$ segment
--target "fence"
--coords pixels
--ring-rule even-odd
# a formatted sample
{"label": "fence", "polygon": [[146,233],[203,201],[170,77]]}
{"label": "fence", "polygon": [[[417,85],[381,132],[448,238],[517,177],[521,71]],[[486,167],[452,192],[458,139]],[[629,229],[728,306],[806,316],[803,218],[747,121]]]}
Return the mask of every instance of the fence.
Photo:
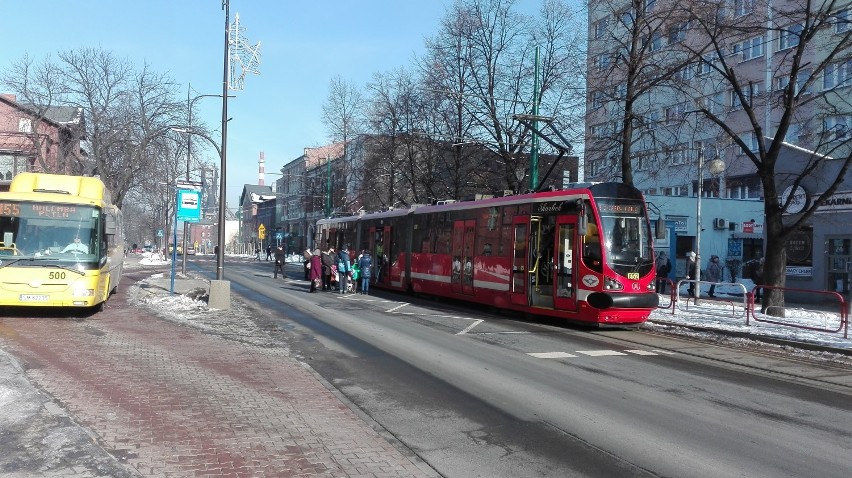
{"label": "fence", "polygon": [[[843,330],[844,338],[848,338],[849,312],[849,305],[841,294],[831,291],[818,291],[803,289],[769,286],[755,286],[748,295],[749,305],[749,314],[754,321],[815,331],[830,333],[837,333]],[[755,293],[759,289],[763,289],[764,296],[767,290],[779,290],[783,292],[794,292],[809,295],[823,296],[827,300],[820,302],[825,310],[815,308],[811,309],[803,307],[785,307],[780,310],[775,306],[762,307],[759,314],[755,312]],[[832,309],[837,310],[839,319],[836,328],[832,328],[831,322],[835,320],[835,316],[826,313]],[[767,310],[779,315],[766,315]],[[750,324],[747,316],[746,325]],[[823,326],[816,326],[821,321]]]}

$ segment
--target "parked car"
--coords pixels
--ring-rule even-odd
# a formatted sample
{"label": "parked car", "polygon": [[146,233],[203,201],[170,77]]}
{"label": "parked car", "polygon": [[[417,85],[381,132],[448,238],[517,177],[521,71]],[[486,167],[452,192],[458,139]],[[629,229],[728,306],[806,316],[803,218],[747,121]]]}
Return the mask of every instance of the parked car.
{"label": "parked car", "polygon": [[186,251],[186,254],[189,255],[196,255],[196,249],[193,247],[188,247]]}

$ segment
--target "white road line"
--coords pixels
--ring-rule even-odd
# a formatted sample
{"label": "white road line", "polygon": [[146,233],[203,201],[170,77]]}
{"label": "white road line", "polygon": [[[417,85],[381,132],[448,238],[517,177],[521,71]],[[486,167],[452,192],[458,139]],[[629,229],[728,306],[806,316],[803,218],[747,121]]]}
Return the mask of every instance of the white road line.
{"label": "white road line", "polygon": [[456,335],[463,335],[467,333],[467,332],[475,327],[484,321],[484,320],[480,319],[476,319],[475,321],[463,330],[457,333]]}
{"label": "white road line", "polygon": [[528,353],[528,355],[538,358],[548,359],[553,358],[575,358],[579,356],[564,352],[542,352],[540,353]]}
{"label": "white road line", "polygon": [[623,356],[628,354],[613,350],[591,350],[589,351],[575,351],[578,353],[586,355],[595,357],[604,356]]}
{"label": "white road line", "polygon": [[627,352],[638,355],[653,356],[655,356],[659,354],[657,353],[652,351],[642,350],[625,350],[625,352]]}
{"label": "white road line", "polygon": [[390,313],[394,312],[399,309],[405,307],[409,305],[409,303],[403,303],[398,306],[388,310],[386,312]]}
{"label": "white road line", "polygon": [[677,354],[674,352],[665,350],[653,349],[651,350],[654,352],[655,352],[663,354],[672,355]]}

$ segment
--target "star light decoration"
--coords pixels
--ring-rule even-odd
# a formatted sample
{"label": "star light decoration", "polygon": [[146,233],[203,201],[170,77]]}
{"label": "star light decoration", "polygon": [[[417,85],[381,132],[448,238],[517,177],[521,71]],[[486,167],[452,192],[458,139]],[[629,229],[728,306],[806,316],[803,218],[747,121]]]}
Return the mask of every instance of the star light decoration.
{"label": "star light decoration", "polygon": [[228,88],[232,90],[243,90],[245,78],[248,72],[259,76],[260,52],[260,41],[252,47],[244,34],[245,28],[240,26],[240,20],[238,12],[229,32],[229,56],[230,70],[229,75]]}

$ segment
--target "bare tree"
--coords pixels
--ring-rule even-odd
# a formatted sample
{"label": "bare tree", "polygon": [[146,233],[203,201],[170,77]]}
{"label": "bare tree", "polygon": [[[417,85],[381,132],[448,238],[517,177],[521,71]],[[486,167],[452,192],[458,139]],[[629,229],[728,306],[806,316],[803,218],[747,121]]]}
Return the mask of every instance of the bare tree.
{"label": "bare tree", "polygon": [[[566,65],[576,65],[582,53],[570,46],[577,38],[579,19],[559,1],[544,2],[540,18],[532,19],[515,12],[513,0],[459,0],[447,11],[438,34],[427,43],[429,55],[423,63],[427,88],[445,95],[452,107],[445,110],[452,115],[447,129],[457,138],[455,144],[460,145],[470,140],[487,145],[499,155],[504,189],[525,190],[525,179],[530,173],[527,157],[521,153],[529,146],[532,136],[530,130],[523,123],[513,119],[515,115],[532,113],[534,100],[539,99],[544,112],[563,120],[561,124],[571,124],[569,117],[581,114],[582,88],[578,82],[579,76],[566,73]],[[536,45],[545,53],[539,73],[540,81],[536,91],[534,55]],[[457,161],[461,159],[463,150],[460,146],[454,155]]]}
{"label": "bare tree", "polygon": [[[832,118],[845,117],[852,108],[847,91],[852,77],[852,31],[845,16],[849,3],[834,1],[784,1],[765,4],[756,1],[739,3],[736,10],[725,8],[724,4],[709,0],[694,3],[690,10],[694,24],[704,35],[705,45],[693,46],[692,53],[704,53],[703,67],[714,72],[709,81],[716,84],[716,95],[728,97],[725,109],[708,102],[699,102],[698,109],[732,147],[727,158],[742,170],[749,163],[761,181],[765,209],[765,234],[767,239],[763,279],[770,285],[781,286],[785,285],[786,245],[790,236],[801,228],[847,177],[852,157],[852,142],[845,122],[837,128],[830,124]],[[817,171],[825,179],[823,193],[786,224],[783,217],[794,196],[781,198],[779,185],[797,186]],[[789,137],[805,146],[803,157],[793,162],[784,160],[785,140]],[[745,66],[750,58],[771,56],[770,69],[762,68],[750,69]],[[764,299],[769,306],[783,306],[783,293],[769,289]],[[770,77],[773,84],[764,84]],[[747,164],[735,164],[743,159]]]}

